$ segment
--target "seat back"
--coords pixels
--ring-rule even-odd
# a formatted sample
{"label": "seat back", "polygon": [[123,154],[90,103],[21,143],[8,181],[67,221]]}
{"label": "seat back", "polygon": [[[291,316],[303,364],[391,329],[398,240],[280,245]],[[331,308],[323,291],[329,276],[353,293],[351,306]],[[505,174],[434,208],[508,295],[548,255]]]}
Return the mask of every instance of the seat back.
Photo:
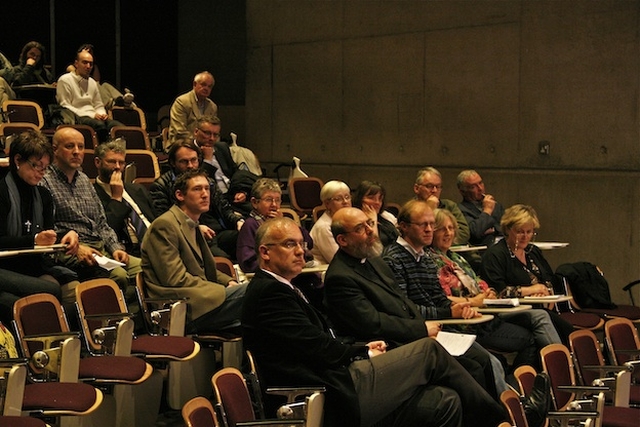
{"label": "seat back", "polygon": [[[617,318],[609,320],[605,323],[605,336],[607,347],[609,350],[611,359],[616,365],[621,365],[630,360],[634,359],[634,355],[624,351],[636,350],[640,350],[640,341],[637,330],[629,319],[623,318]],[[636,377],[635,372],[633,377]]]}
{"label": "seat back", "polygon": [[130,126],[139,127],[146,131],[147,127],[144,111],[138,107],[127,107],[113,106],[111,110],[109,110],[109,116],[112,120],[116,120],[126,126]]}
{"label": "seat back", "polygon": [[186,427],[219,427],[220,425],[212,405],[210,401],[203,397],[197,396],[188,401],[183,407],[181,411],[182,416],[185,423]]}
{"label": "seat back", "polygon": [[320,192],[324,184],[323,181],[315,177],[299,177],[290,179],[288,186],[291,204],[294,209],[299,212],[306,215],[311,215],[315,207],[322,205],[322,201],[320,197]]}
{"label": "seat back", "polygon": [[171,104],[166,104],[161,106],[158,110],[157,115],[157,124],[158,130],[162,130],[164,135],[164,129],[168,129],[170,125],[170,116]]}
{"label": "seat back", "polygon": [[146,130],[141,127],[135,126],[113,126],[110,131],[110,135],[112,139],[120,138],[124,138],[126,142],[126,148],[130,149],[151,150],[151,144]]}
{"label": "seat back", "polygon": [[584,369],[585,366],[604,366],[605,362],[597,339],[594,333],[589,330],[577,330],[569,335],[569,342],[574,361],[576,367],[576,371],[580,380],[583,385],[590,385],[601,376],[597,370]]}
{"label": "seat back", "polygon": [[[120,320],[122,315],[127,313],[127,307],[122,293],[118,286],[113,280],[106,278],[101,278],[83,282],[78,285],[75,290],[76,294],[76,303],[85,341],[90,351],[100,352],[103,346],[95,340],[93,334],[94,330],[101,327],[106,324],[113,325]],[[106,318],[90,318],[99,315],[113,315],[113,320]]]}
{"label": "seat back", "polygon": [[95,157],[94,150],[85,148],[83,160],[82,165],[82,170],[89,178],[92,183],[94,182],[98,175],[98,170],[95,164]]}
{"label": "seat back", "polygon": [[317,206],[313,209],[312,214],[313,221],[314,223],[323,215],[326,210],[326,208],[324,205],[321,205]]}
{"label": "seat back", "polygon": [[395,203],[385,203],[385,210],[392,214],[393,215],[397,218],[398,215],[401,208],[401,206],[399,204]]}
{"label": "seat back", "polygon": [[511,425],[517,427],[528,427],[528,423],[524,411],[524,409],[520,400],[520,396],[514,391],[510,389],[501,392],[500,399],[507,411],[511,420]]}
{"label": "seat back", "polygon": [[560,411],[565,410],[570,402],[574,400],[576,394],[562,390],[558,390],[560,386],[570,386],[575,385],[575,376],[573,363],[568,349],[562,344],[550,344],[540,350],[543,369],[549,376],[551,380],[551,385],[552,395],[556,410]]}
{"label": "seat back", "polygon": [[280,208],[280,212],[286,217],[290,218],[299,226],[301,226],[301,223],[300,218],[296,211],[292,209],[288,208]]}
{"label": "seat back", "polygon": [[37,131],[39,130],[37,126],[31,123],[21,122],[23,123],[0,123],[0,136],[4,141],[5,149],[5,153],[9,156],[11,142],[11,138],[7,137],[24,132],[30,130]]}
{"label": "seat back", "polygon": [[160,176],[160,169],[157,157],[154,152],[143,149],[126,149],[126,163],[135,163],[136,167],[136,176],[134,181],[141,178],[148,178],[154,180]]}
{"label": "seat back", "polygon": [[234,427],[238,422],[249,421],[255,421],[255,417],[249,392],[244,378],[239,370],[231,367],[227,367],[220,370],[214,374],[211,381],[214,389],[217,401],[220,405],[221,415],[224,421],[229,426]]}
{"label": "seat back", "polygon": [[37,126],[38,129],[42,129],[44,125],[44,116],[40,105],[36,102],[24,100],[5,100],[2,105],[2,109],[8,113],[7,120],[10,123],[31,123]]}
{"label": "seat back", "polygon": [[99,144],[95,130],[91,126],[79,124],[72,125],[68,125],[64,124],[65,125],[60,125],[55,129],[57,130],[64,127],[71,127],[77,130],[83,135],[85,143],[85,149],[94,149]]}
{"label": "seat back", "polygon": [[529,365],[522,365],[514,370],[514,375],[519,385],[521,395],[527,396],[531,393],[537,373],[533,367]]}
{"label": "seat back", "polygon": [[214,257],[216,265],[216,269],[221,272],[230,276],[237,280],[237,276],[235,268],[232,262],[227,258],[219,256]]}

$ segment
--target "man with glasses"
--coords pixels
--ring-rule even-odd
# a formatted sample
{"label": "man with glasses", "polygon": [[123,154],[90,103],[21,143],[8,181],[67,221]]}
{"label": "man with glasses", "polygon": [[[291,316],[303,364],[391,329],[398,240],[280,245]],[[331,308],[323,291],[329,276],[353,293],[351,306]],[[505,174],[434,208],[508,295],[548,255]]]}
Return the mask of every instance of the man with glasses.
{"label": "man with glasses", "polygon": [[441,199],[442,183],[442,177],[439,171],[433,167],[424,167],[418,171],[413,188],[415,194],[415,198],[427,202],[432,209],[445,209],[450,211],[454,216],[458,224],[458,233],[456,237],[455,244],[460,245],[467,244],[470,236],[469,226],[465,218],[457,204],[453,201],[448,199]]}
{"label": "man with glasses", "polygon": [[142,244],[142,269],[150,297],[165,298],[187,298],[190,307],[186,329],[187,333],[213,332],[227,328],[239,326],[242,299],[247,285],[240,285],[231,277],[217,271],[214,258],[208,247],[205,237],[198,226],[201,216],[210,209],[210,190],[217,187],[211,185],[206,174],[198,169],[184,171],[175,181],[174,190],[176,204],[154,221],[145,234]]}
{"label": "man with glasses", "polygon": [[503,236],[500,225],[500,221],[504,212],[504,207],[491,195],[486,193],[484,183],[481,176],[474,170],[464,170],[457,176],[457,186],[464,200],[458,206],[468,222],[470,233],[469,243],[473,245],[482,245],[491,246]]}
{"label": "man with glasses", "polygon": [[[325,276],[324,299],[329,319],[337,329],[338,334],[351,337],[358,341],[366,341],[374,339],[383,339],[393,347],[411,342],[426,337],[435,337],[441,329],[441,325],[438,321],[426,320],[419,309],[400,289],[392,271],[381,257],[382,246],[378,237],[374,232],[373,223],[362,211],[356,208],[343,208],[334,215],[332,225],[332,232],[340,248],[329,265]],[[497,399],[498,393],[493,385],[494,373],[491,356],[487,351],[478,346],[470,349],[459,361],[485,390],[490,390],[493,397]],[[496,368],[500,368],[500,362],[495,359]],[[496,376],[504,378],[504,372],[502,371]]]}
{"label": "man with glasses", "polygon": [[[232,259],[235,255],[238,232],[245,220],[233,210],[229,203],[216,184],[212,182],[210,202],[210,209],[200,217],[200,228],[208,242],[214,256],[221,256]],[[177,177],[186,171],[200,169],[202,154],[200,149],[188,135],[182,135],[175,140],[168,154],[171,170],[164,173],[150,186],[150,192],[156,212],[161,214],[169,210],[175,201],[173,187]],[[210,178],[212,174],[208,169],[209,165],[204,163],[203,168]]]}

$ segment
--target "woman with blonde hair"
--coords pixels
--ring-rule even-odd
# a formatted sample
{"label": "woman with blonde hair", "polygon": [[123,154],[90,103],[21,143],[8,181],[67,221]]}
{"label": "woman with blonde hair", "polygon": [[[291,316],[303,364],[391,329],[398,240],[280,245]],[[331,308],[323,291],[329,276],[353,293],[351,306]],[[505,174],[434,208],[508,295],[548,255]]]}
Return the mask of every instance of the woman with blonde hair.
{"label": "woman with blonde hair", "polygon": [[339,210],[345,207],[351,207],[351,194],[349,186],[344,182],[336,180],[326,182],[320,191],[320,197],[323,204],[326,209],[322,216],[318,219],[311,229],[310,234],[314,242],[314,246],[312,250],[315,260],[323,264],[330,263],[338,249],[338,246],[331,232],[331,228],[332,216]]}

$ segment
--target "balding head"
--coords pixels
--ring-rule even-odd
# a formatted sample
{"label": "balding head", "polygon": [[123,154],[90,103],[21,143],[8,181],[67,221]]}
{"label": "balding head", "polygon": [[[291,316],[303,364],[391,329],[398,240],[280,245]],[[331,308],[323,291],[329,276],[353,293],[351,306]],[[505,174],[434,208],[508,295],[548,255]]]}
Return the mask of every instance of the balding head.
{"label": "balding head", "polygon": [[83,135],[75,129],[70,127],[62,127],[56,131],[53,137],[54,160],[54,164],[59,167],[62,171],[70,177],[82,166],[85,148]]}
{"label": "balding head", "polygon": [[339,210],[333,215],[331,229],[333,235],[340,248],[351,256],[358,258],[365,258],[380,255],[382,249],[382,245],[375,229],[375,222],[367,216],[364,212],[356,208],[348,207]]}

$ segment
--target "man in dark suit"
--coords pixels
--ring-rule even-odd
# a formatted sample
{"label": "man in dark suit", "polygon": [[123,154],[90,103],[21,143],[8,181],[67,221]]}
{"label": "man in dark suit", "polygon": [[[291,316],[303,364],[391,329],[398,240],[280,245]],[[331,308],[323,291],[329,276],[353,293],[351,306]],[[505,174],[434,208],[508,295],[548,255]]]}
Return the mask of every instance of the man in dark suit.
{"label": "man in dark suit", "polygon": [[140,243],[148,226],[157,217],[150,195],[144,186],[137,184],[123,182],[126,152],[125,143],[122,139],[101,144],[95,148],[95,163],[98,173],[94,186],[105,210],[108,224],[116,233],[119,239],[124,245],[128,253],[139,256],[140,250]]}
{"label": "man in dark suit", "polygon": [[289,218],[276,218],[265,222],[257,231],[256,238],[260,267],[246,291],[241,319],[245,344],[256,358],[264,382],[268,386],[298,386],[321,385],[326,387],[325,426],[368,426],[377,423],[390,426],[496,426],[504,416],[503,410],[440,345],[431,339],[425,338],[389,351],[383,341],[373,341],[363,345],[343,343],[335,339],[323,318],[291,283],[305,265],[303,237],[298,226]]}
{"label": "man in dark suit", "polygon": [[[434,338],[442,327],[437,321],[425,321],[418,307],[404,295],[396,282],[392,271],[380,256],[382,246],[378,237],[374,232],[374,223],[358,208],[343,208],[333,216],[332,231],[339,248],[328,268],[325,279],[325,304],[329,318],[337,329],[339,333],[353,337],[357,340],[383,339],[394,345],[402,345],[428,336]],[[499,393],[505,389],[504,372],[499,361],[478,344],[474,343],[458,360],[484,389],[488,391],[497,401]],[[500,384],[501,390],[497,389],[496,384]]]}

